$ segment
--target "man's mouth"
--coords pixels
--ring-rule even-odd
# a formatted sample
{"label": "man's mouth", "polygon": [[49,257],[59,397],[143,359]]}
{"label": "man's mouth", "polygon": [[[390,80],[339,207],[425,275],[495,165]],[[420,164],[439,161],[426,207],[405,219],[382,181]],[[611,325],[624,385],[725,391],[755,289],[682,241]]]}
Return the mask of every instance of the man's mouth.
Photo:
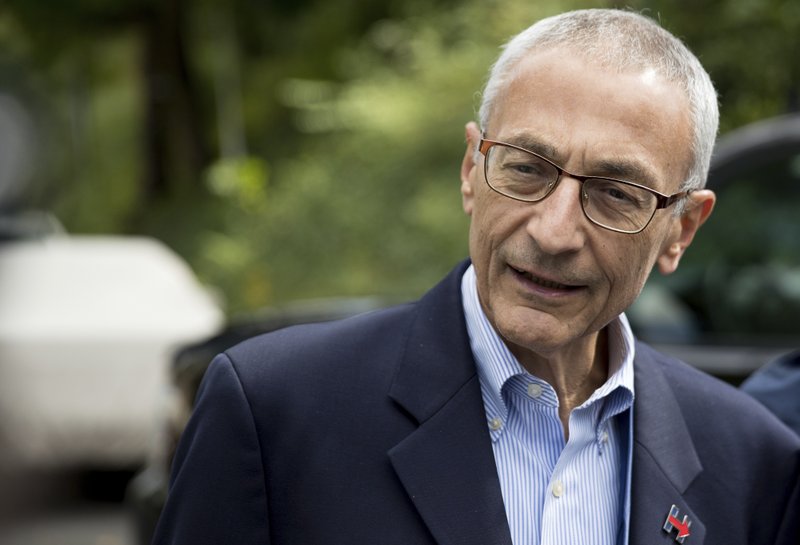
{"label": "man's mouth", "polygon": [[518,269],[512,266],[511,268],[516,274],[537,285],[552,290],[572,290],[579,289],[581,286],[570,285],[564,284],[554,281],[542,278],[535,275],[534,274],[524,270]]}

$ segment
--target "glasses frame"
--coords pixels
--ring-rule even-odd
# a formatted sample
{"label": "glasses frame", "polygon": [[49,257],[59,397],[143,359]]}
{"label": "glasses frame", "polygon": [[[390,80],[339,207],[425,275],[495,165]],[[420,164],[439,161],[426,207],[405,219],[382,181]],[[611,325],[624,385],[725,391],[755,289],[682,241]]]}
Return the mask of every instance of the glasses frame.
{"label": "glasses frame", "polygon": [[[587,180],[595,179],[612,181],[644,190],[652,194],[656,199],[656,205],[646,223],[639,230],[628,230],[612,227],[599,222],[589,216],[585,209],[584,198],[580,199],[581,208],[586,218],[593,224],[611,231],[626,234],[636,234],[642,232],[651,222],[657,210],[667,208],[682,198],[686,197],[691,191],[683,191],[670,195],[666,195],[646,186],[632,182],[608,177],[579,175],[571,173],[540,154],[516,145],[505,142],[493,140],[482,137],[479,143],[478,150],[484,157],[484,178],[487,184],[491,189],[499,194],[516,201],[533,203],[543,201],[554,192],[565,175],[580,182],[583,194],[583,185]],[[535,199],[522,198],[510,195],[496,188],[489,182],[487,157],[490,149],[496,145],[509,147],[532,155],[554,167],[558,173],[555,181],[545,194],[541,198]]]}

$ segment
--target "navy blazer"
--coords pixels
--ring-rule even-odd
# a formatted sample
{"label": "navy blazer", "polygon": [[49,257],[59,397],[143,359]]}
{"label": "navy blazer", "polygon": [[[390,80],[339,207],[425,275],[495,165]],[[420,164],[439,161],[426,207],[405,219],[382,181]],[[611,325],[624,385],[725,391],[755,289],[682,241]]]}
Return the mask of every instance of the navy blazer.
{"label": "navy blazer", "polygon": [[770,361],[751,375],[748,379],[741,384],[740,388],[763,404],[781,420],[789,426],[796,434],[800,435],[800,350],[796,350]]}
{"label": "navy blazer", "polygon": [[[294,327],[254,338],[217,357],[206,373],[195,410],[176,452],[170,491],[154,540],[154,544],[376,545],[380,544],[511,545],[481,394],[462,309],[460,284],[464,263],[419,301],[336,322]],[[685,545],[799,545],[800,533],[800,440],[760,405],[737,390],[639,343],[636,348],[631,544],[642,545],[674,544],[677,533],[662,530],[672,504],[692,522]]]}

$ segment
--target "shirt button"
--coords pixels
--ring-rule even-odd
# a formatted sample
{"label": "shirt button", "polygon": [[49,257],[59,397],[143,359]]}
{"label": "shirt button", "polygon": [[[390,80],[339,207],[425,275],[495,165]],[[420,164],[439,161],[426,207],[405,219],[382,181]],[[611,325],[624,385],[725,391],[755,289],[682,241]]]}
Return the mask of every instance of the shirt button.
{"label": "shirt button", "polygon": [[563,483],[562,482],[557,480],[553,484],[551,490],[554,497],[559,498],[563,495],[564,491]]}
{"label": "shirt button", "polygon": [[491,430],[495,431],[499,430],[502,426],[502,422],[500,418],[494,418],[490,421],[489,425]]}
{"label": "shirt button", "polygon": [[528,384],[527,391],[528,395],[533,398],[537,398],[541,396],[543,389],[540,385],[535,383]]}
{"label": "shirt button", "polygon": [[609,439],[609,435],[607,431],[604,431],[601,433],[600,440],[603,443],[607,443]]}

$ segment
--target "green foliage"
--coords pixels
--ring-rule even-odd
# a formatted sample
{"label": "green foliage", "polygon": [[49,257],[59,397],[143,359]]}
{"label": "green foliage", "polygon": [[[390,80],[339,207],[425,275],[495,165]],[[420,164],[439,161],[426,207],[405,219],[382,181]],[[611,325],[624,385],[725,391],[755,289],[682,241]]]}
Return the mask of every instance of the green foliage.
{"label": "green foliage", "polygon": [[231,199],[235,206],[250,211],[260,212],[265,204],[266,194],[266,186],[268,178],[268,168],[263,160],[253,157],[237,157],[222,160],[214,164],[208,171],[207,182],[213,195]]}
{"label": "green foliage", "polygon": [[[453,0],[386,2],[371,0],[271,2],[179,2],[70,0],[51,10],[48,3],[14,0],[0,16],[0,66],[22,66],[27,85],[39,96],[50,140],[57,143],[51,163],[42,170],[50,180],[48,201],[71,232],[141,232],[159,237],[185,256],[203,280],[223,291],[231,313],[303,297],[368,294],[410,297],[422,292],[466,254],[468,221],[461,210],[459,168],[464,149],[463,124],[472,119],[486,72],[504,40],[538,18],[572,8],[609,6],[613,2],[594,0]],[[624,5],[649,11],[700,55],[720,89],[724,130],[784,110],[797,99],[799,75],[800,8],[795,0],[635,0]],[[199,144],[211,151],[202,161],[204,175],[195,175],[188,161],[165,169],[167,189],[153,198],[144,182],[152,168],[147,146],[164,136],[148,127],[145,103],[170,89],[182,74],[149,74],[143,61],[149,20],[168,8],[180,10],[180,43],[188,57],[184,82],[193,92],[200,112],[170,119],[172,141],[183,142],[183,124],[197,123]],[[166,159],[178,163],[191,154],[166,154]],[[4,70],[0,84],[9,86],[10,70]]]}
{"label": "green foliage", "polygon": [[800,49],[800,4],[795,0],[636,0],[628,4],[635,9],[645,9],[652,15],[658,17],[666,28],[682,38],[698,56],[710,74],[720,95],[721,109],[721,129],[723,133],[749,122],[783,113],[789,108],[797,108],[800,100],[800,65],[797,61],[797,53]]}
{"label": "green foliage", "polygon": [[[342,48],[332,60],[339,70],[331,79],[287,78],[278,86],[277,99],[290,113],[292,125],[303,145],[291,155],[272,157],[269,195],[264,210],[256,216],[241,210],[223,226],[225,244],[221,244],[221,232],[210,238],[208,247],[237,259],[246,281],[261,286],[248,292],[250,298],[256,291],[268,298],[256,304],[306,297],[375,293],[400,297],[416,296],[436,281],[450,266],[467,255],[466,238],[468,222],[460,207],[459,166],[464,150],[463,125],[472,118],[478,91],[501,42],[520,29],[518,20],[531,20],[559,10],[557,5],[509,3],[515,10],[498,10],[489,3],[463,3],[445,12],[430,9],[375,22],[356,45]],[[252,299],[231,300],[235,308],[245,307]],[[250,241],[247,249],[241,247],[242,241]]]}
{"label": "green foliage", "polygon": [[107,42],[104,52],[85,51],[80,72],[68,85],[81,87],[80,94],[57,97],[63,99],[72,99],[72,103],[62,104],[61,114],[69,117],[64,120],[80,133],[80,138],[71,139],[69,133],[59,132],[53,156],[61,158],[66,167],[52,174],[57,180],[52,188],[51,199],[56,215],[67,220],[73,232],[113,232],[119,230],[126,218],[135,213],[139,197],[138,187],[142,166],[139,156],[130,152],[137,148],[142,126],[136,112],[140,105],[134,75],[125,68],[133,62],[129,35],[124,34]]}

